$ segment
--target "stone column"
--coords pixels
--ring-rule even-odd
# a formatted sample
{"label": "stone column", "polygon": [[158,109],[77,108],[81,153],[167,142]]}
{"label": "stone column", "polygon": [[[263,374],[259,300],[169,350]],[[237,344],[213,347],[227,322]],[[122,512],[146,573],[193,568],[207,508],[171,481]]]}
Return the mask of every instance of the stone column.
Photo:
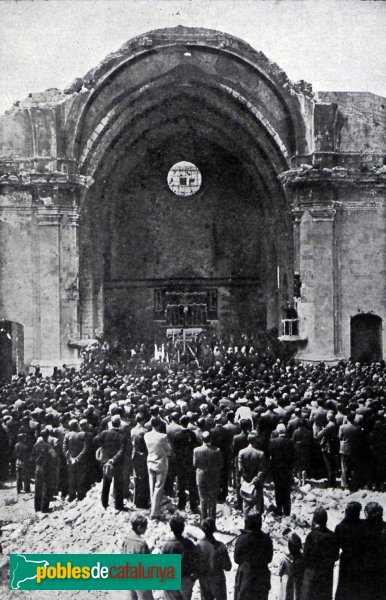
{"label": "stone column", "polygon": [[94,281],[93,268],[91,238],[88,221],[84,219],[80,228],[80,264],[79,279],[80,291],[80,335],[81,339],[90,339],[94,338]]}
{"label": "stone column", "polygon": [[54,366],[59,366],[64,363],[71,364],[77,364],[77,351],[70,347],[67,343],[79,337],[78,314],[79,293],[78,288],[78,250],[77,231],[78,211],[76,207],[47,204],[36,208],[36,214],[38,246],[38,276],[39,334],[39,357],[35,357],[33,364],[39,364],[46,373]]}
{"label": "stone column", "polygon": [[300,243],[299,254],[300,274],[302,283],[301,298],[298,304],[298,310],[300,321],[300,332],[302,337],[307,337],[308,341],[307,346],[301,354],[301,358],[305,360],[336,360],[335,309],[334,240],[334,229],[335,209],[333,204],[318,206],[310,206],[304,213],[300,222]]}
{"label": "stone column", "polygon": [[40,350],[39,362],[44,366],[52,363],[57,364],[61,357],[60,320],[60,223],[61,217],[58,206],[39,206],[36,211],[36,220],[38,227],[39,283],[40,342],[39,346]]}
{"label": "stone column", "polygon": [[79,306],[79,263],[78,240],[78,209],[75,207],[65,212],[62,216],[60,230],[60,267],[61,289],[60,311],[61,317],[61,358],[73,358],[74,351],[69,347],[68,342],[79,339],[78,306]]}
{"label": "stone column", "polygon": [[294,251],[294,273],[300,273],[300,228],[301,218],[303,213],[299,210],[292,210],[293,237]]}

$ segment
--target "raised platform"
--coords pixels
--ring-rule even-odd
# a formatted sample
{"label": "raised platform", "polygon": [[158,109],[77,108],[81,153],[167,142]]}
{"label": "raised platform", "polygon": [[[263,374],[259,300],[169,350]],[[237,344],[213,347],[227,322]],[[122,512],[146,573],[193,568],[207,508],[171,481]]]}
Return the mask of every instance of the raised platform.
{"label": "raised platform", "polygon": [[187,341],[192,339],[196,336],[204,332],[206,328],[204,327],[190,327],[186,328],[182,327],[170,327],[166,328],[166,334],[167,338],[178,338],[187,340]]}

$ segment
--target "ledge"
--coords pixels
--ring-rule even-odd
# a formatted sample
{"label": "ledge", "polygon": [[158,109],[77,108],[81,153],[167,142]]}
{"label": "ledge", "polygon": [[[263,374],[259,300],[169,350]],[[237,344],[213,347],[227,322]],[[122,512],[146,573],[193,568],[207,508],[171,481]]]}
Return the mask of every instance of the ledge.
{"label": "ledge", "polygon": [[331,183],[335,185],[377,185],[386,186],[386,166],[374,167],[368,170],[352,169],[343,167],[321,168],[316,165],[303,165],[299,168],[289,170],[284,172],[278,177],[286,187],[290,187],[303,186],[308,184]]}
{"label": "ledge", "polygon": [[282,342],[307,342],[309,338],[298,335],[283,335],[278,337],[278,340]]}
{"label": "ledge", "polygon": [[84,349],[88,347],[98,343],[97,339],[92,338],[90,339],[84,339],[72,340],[68,341],[68,346],[72,348]]}

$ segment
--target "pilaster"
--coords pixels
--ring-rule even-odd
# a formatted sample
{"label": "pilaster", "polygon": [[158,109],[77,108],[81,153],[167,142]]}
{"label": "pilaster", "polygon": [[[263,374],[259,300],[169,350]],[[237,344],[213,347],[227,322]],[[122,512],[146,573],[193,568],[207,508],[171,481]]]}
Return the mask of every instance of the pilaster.
{"label": "pilaster", "polygon": [[[65,172],[40,172],[22,170],[17,175],[4,173],[0,179],[0,218],[5,222],[4,241],[1,248],[4,264],[14,269],[13,280],[8,283],[6,298],[12,300],[12,308],[0,302],[0,317],[21,324],[24,330],[26,366],[39,364],[46,373],[51,372],[53,365],[74,364],[78,358],[77,350],[68,345],[69,341],[79,337],[79,258],[78,235],[79,208],[82,191],[91,182],[78,175]],[[14,266],[13,256],[18,256]]]}

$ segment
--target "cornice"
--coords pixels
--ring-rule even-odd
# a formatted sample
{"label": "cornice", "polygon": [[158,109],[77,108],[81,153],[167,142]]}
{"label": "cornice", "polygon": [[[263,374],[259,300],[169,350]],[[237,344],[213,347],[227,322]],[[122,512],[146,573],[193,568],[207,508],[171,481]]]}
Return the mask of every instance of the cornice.
{"label": "cornice", "polygon": [[375,167],[370,170],[358,170],[342,167],[324,168],[320,168],[310,165],[302,165],[300,168],[292,169],[282,173],[279,177],[284,186],[288,188],[321,186],[327,184],[336,187],[386,187],[386,166],[379,167]]}

